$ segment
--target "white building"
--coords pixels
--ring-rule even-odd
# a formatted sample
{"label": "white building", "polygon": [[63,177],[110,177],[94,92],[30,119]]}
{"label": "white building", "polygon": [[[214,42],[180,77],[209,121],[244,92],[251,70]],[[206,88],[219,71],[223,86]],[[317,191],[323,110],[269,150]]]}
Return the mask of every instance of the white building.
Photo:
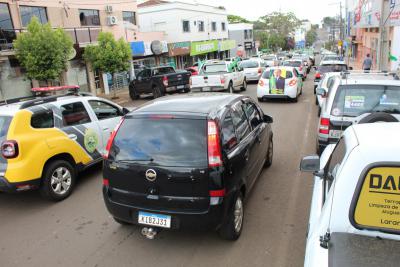
{"label": "white building", "polygon": [[253,24],[245,23],[236,23],[234,24],[229,24],[228,27],[229,35],[229,39],[235,40],[236,46],[231,51],[231,56],[239,56],[248,57],[254,54],[256,49],[254,39],[253,28]]}
{"label": "white building", "polygon": [[227,13],[224,7],[216,7],[195,3],[187,3],[176,1],[150,0],[138,5],[138,14],[140,31],[144,32],[161,31],[165,33],[165,38],[169,45],[169,56],[174,57],[178,67],[192,63],[199,58],[220,58],[227,57],[233,43],[229,42],[221,43],[220,41],[228,39],[228,24]]}

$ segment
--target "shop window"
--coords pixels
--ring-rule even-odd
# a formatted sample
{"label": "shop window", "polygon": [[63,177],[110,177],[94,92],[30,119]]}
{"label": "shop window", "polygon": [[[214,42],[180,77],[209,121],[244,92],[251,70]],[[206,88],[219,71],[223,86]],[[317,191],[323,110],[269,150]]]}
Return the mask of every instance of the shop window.
{"label": "shop window", "polygon": [[124,22],[128,22],[132,24],[136,25],[136,14],[137,13],[128,11],[124,11],[122,12],[123,16],[123,20]]}
{"label": "shop window", "polygon": [[99,26],[100,24],[99,10],[83,9],[79,9],[79,16],[81,24],[81,26]]}
{"label": "shop window", "polygon": [[43,24],[47,23],[48,21],[46,10],[46,8],[45,7],[25,6],[20,6],[20,13],[22,24],[23,27],[27,27],[27,26],[33,17],[37,17],[40,23]]}

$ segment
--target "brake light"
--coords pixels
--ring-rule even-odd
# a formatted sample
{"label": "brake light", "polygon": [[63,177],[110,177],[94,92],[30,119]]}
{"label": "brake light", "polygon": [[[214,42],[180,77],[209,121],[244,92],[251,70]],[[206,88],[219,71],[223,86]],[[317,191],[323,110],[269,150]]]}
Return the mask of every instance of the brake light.
{"label": "brake light", "polygon": [[104,159],[108,159],[110,150],[113,143],[115,137],[120,127],[124,120],[124,118],[121,118],[120,122],[117,125],[111,134],[106,146],[105,153],[103,156]]}
{"label": "brake light", "polygon": [[318,72],[316,72],[315,77],[315,78],[319,78],[320,79],[321,78],[321,74]]}
{"label": "brake light", "polygon": [[103,186],[107,186],[108,188],[109,184],[109,180],[105,178],[103,178]]}
{"label": "brake light", "polygon": [[166,87],[168,87],[168,77],[167,76],[163,76],[163,85]]}
{"label": "brake light", "polygon": [[224,197],[226,193],[226,190],[224,189],[220,189],[222,190],[210,190],[209,193],[210,197]]}
{"label": "brake light", "polygon": [[13,140],[6,140],[8,141],[4,141],[1,145],[1,150],[2,156],[6,159],[10,159],[18,157],[19,153],[19,149],[17,141]]}
{"label": "brake light", "polygon": [[291,87],[296,85],[297,83],[296,79],[291,80],[289,82],[289,86],[291,86]]}
{"label": "brake light", "polygon": [[208,163],[209,167],[217,167],[222,165],[222,159],[220,141],[219,133],[217,125],[215,121],[208,121]]}
{"label": "brake light", "polygon": [[319,132],[321,134],[329,134],[329,130],[330,120],[329,118],[325,118],[321,117],[320,121]]}
{"label": "brake light", "polygon": [[261,87],[263,87],[265,84],[263,80],[261,79],[260,78],[258,85]]}
{"label": "brake light", "polygon": [[260,67],[258,70],[258,74],[261,74],[262,73],[262,69]]}
{"label": "brake light", "polygon": [[226,76],[222,75],[221,74],[220,79],[221,84],[225,84],[225,83],[226,79],[225,81],[225,77]]}

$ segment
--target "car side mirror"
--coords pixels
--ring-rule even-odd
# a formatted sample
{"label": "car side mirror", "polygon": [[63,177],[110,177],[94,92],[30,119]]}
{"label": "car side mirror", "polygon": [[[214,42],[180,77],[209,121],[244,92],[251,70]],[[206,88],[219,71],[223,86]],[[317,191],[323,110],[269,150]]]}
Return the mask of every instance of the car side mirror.
{"label": "car side mirror", "polygon": [[321,88],[317,88],[316,93],[318,95],[322,97],[326,97],[327,95],[327,93],[325,89]]}
{"label": "car side mirror", "polygon": [[263,117],[263,121],[266,123],[273,123],[273,118],[271,116],[265,115]]}
{"label": "car side mirror", "polygon": [[315,173],[319,171],[320,171],[320,157],[317,155],[310,155],[312,156],[307,156],[302,159],[300,165],[300,170],[303,172],[311,172]]}
{"label": "car side mirror", "polygon": [[353,67],[349,67],[349,70],[353,70]]}
{"label": "car side mirror", "polygon": [[124,107],[123,109],[122,107],[122,114],[125,115],[129,113],[130,111],[130,110]]}

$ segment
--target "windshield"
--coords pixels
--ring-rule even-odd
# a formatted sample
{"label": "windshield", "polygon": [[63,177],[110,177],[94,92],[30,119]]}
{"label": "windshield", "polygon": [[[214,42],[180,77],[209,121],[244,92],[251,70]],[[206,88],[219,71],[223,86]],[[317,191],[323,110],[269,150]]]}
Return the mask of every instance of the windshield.
{"label": "windshield", "polygon": [[207,144],[206,139],[207,125],[206,120],[182,119],[176,119],[126,118],[120,129],[116,137],[112,148],[111,155],[117,161],[150,161],[161,166],[203,166],[207,165]]}
{"label": "windshield", "polygon": [[347,116],[356,117],[365,113],[376,112],[385,112],[395,114],[400,114],[400,86],[367,85],[341,85],[338,89],[332,108],[332,116]]}
{"label": "windshield", "polygon": [[347,65],[343,64],[331,64],[327,65],[323,65],[318,68],[318,70],[320,73],[335,72],[339,72],[347,70]]}
{"label": "windshield", "polygon": [[302,63],[299,61],[286,61],[282,64],[285,66],[297,67],[301,67]]}
{"label": "windshield", "polygon": [[259,63],[256,61],[246,60],[248,61],[244,61],[240,63],[240,66],[243,68],[257,68],[259,67]]}
{"label": "windshield", "polygon": [[277,59],[274,57],[276,56],[264,56],[263,59],[265,60],[269,60],[269,61]]}
{"label": "windshield", "polygon": [[202,73],[214,73],[227,72],[227,69],[226,64],[215,64],[211,65],[205,65],[202,70]]}

